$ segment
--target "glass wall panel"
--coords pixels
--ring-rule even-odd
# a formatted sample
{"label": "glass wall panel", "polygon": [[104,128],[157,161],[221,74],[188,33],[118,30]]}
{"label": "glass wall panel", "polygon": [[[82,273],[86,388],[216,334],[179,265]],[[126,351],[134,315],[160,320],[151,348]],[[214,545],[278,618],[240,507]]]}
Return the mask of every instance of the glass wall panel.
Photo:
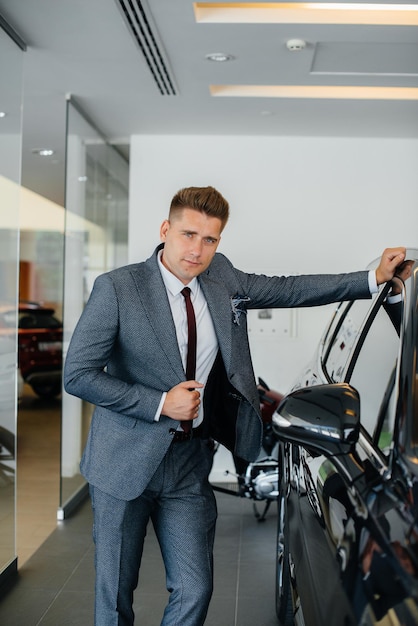
{"label": "glass wall panel", "polygon": [[[97,129],[85,117],[73,101],[69,101],[67,112],[67,156],[64,303],[64,357],[75,325],[86,303],[96,277],[103,272],[127,264],[129,167],[127,161],[113,146],[109,145]],[[63,397],[61,480],[61,505],[58,516],[63,518],[72,502],[85,487],[85,482],[79,472],[79,463],[88,432],[93,406],[65,393]]]}
{"label": "glass wall panel", "polygon": [[[17,430],[18,434],[17,511],[17,543],[20,565],[23,565],[56,527],[56,513],[60,500],[60,456],[62,365],[62,316],[64,233],[65,213],[64,208],[22,186],[20,209],[20,269],[19,292],[19,363],[24,385],[18,407]],[[36,535],[33,530],[35,520],[38,525]]]}
{"label": "glass wall panel", "polygon": [[19,222],[21,154],[21,129],[23,52],[3,30],[0,23],[0,577],[7,568],[16,567],[15,514],[16,495],[15,490],[16,455],[16,412],[18,387],[21,388],[17,363],[17,320],[18,314]]}

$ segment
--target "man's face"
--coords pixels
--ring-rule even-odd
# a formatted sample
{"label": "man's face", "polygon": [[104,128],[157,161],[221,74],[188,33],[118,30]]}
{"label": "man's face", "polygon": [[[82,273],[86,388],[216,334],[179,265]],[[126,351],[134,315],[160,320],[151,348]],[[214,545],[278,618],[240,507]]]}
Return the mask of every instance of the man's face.
{"label": "man's face", "polygon": [[176,214],[172,219],[163,221],[160,231],[160,240],[165,243],[162,259],[162,264],[186,286],[193,278],[205,271],[210,264],[220,242],[222,227],[222,223],[219,218],[209,216],[202,212],[188,208],[184,208]]}

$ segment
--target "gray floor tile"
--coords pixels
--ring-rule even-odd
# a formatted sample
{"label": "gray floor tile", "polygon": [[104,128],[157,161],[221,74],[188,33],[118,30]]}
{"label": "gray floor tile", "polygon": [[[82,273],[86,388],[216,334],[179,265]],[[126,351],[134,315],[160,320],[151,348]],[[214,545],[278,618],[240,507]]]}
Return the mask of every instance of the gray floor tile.
{"label": "gray floor tile", "polygon": [[57,597],[43,617],[41,622],[42,626],[85,626],[92,625],[94,620],[94,596],[93,592],[67,591],[62,591]]}

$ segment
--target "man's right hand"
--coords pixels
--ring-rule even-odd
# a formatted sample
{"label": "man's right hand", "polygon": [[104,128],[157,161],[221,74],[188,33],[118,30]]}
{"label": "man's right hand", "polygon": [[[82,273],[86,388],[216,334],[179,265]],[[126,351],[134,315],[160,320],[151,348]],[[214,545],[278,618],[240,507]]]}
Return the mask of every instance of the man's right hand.
{"label": "man's right hand", "polygon": [[180,383],[168,391],[162,409],[161,413],[175,420],[182,421],[189,421],[197,418],[201,400],[199,389],[204,387],[204,385],[195,380],[190,381],[185,381]]}
{"label": "man's right hand", "polygon": [[397,267],[405,260],[406,248],[404,247],[399,247],[397,248],[388,248],[383,251],[379,265],[376,270],[376,280],[378,285],[390,281],[393,277]]}

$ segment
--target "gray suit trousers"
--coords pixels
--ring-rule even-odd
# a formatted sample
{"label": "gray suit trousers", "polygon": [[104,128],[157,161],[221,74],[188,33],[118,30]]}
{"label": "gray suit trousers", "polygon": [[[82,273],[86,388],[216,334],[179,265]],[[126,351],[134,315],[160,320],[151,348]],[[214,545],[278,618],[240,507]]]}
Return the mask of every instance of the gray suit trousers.
{"label": "gray suit trousers", "polygon": [[139,571],[148,521],[151,519],[158,539],[166,570],[166,586],[169,593],[169,600],[160,626],[203,626],[213,589],[213,545],[217,512],[215,497],[207,479],[213,462],[213,453],[207,440],[195,439],[190,441],[172,443],[163,460],[145,491],[138,498],[128,501],[118,499],[94,487],[90,487],[94,517],[93,535],[95,543],[96,589],[95,626],[130,626],[134,623],[133,600],[134,590],[141,581]]}

